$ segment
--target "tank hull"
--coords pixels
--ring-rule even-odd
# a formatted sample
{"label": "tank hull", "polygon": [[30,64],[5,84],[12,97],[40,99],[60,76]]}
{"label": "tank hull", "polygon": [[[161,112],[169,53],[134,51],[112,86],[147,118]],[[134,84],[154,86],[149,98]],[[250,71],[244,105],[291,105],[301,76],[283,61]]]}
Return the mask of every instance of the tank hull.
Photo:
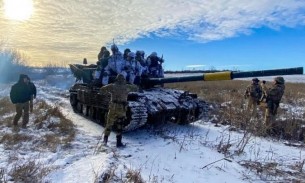
{"label": "tank hull", "polygon": [[[123,125],[123,131],[130,131],[141,127],[147,124],[152,124],[157,125],[169,120],[181,124],[188,124],[197,121],[207,115],[209,108],[208,104],[204,101],[199,99],[196,94],[193,94],[185,91],[166,88],[151,88],[140,92],[132,92],[128,94],[127,110],[126,115],[127,119]],[[98,88],[90,87],[83,84],[76,84],[70,88],[70,101],[71,105],[76,112],[93,120],[105,127],[106,122],[110,98],[110,94],[100,92]]]}

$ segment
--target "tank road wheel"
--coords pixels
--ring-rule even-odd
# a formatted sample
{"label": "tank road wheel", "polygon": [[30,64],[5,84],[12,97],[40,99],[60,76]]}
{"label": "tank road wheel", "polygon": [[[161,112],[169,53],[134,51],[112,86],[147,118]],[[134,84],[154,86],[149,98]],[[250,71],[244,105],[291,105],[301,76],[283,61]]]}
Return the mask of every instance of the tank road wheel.
{"label": "tank road wheel", "polygon": [[82,113],[82,111],[83,105],[81,103],[77,103],[77,108],[76,108],[78,113]]}
{"label": "tank road wheel", "polygon": [[95,115],[96,111],[96,108],[94,107],[90,107],[88,111],[89,118],[95,120],[96,116],[96,113]]}
{"label": "tank road wheel", "polygon": [[77,109],[78,100],[77,99],[77,95],[76,94],[72,94],[71,92],[70,97],[70,103],[74,111],[75,110]]}
{"label": "tank road wheel", "polygon": [[89,113],[88,112],[89,107],[87,105],[83,105],[82,109],[82,113],[84,116],[88,116]]}

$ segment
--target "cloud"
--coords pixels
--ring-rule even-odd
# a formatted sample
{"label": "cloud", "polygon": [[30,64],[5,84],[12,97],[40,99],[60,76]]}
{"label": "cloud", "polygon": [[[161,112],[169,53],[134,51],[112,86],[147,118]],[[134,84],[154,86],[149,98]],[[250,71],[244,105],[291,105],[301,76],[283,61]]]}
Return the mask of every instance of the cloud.
{"label": "cloud", "polygon": [[205,67],[207,65],[188,65],[185,67],[190,68],[196,68]]}
{"label": "cloud", "polygon": [[220,0],[216,1],[204,0],[157,0],[153,1],[143,0],[126,1],[122,0],[116,1],[97,0],[79,1],[74,1],[64,0],[60,1],[46,0],[33,0],[34,4],[34,13],[29,21],[19,22],[8,20],[4,15],[2,0],[0,3],[0,35],[4,35],[7,40],[7,47],[17,47],[29,54],[34,61],[40,61],[61,60],[66,61],[77,60],[81,61],[84,56],[95,61],[97,59],[91,55],[96,55],[102,45],[110,44],[114,37],[116,43],[121,45],[142,37],[148,37],[152,35],[163,37],[174,37],[178,39],[191,40],[197,42],[207,42],[216,40],[220,40],[241,35],[247,35],[252,33],[252,29],[265,26],[274,29],[278,29],[283,26],[290,27],[294,27],[298,25],[305,25],[305,1],[299,0],[264,0],[256,1],[234,0]]}

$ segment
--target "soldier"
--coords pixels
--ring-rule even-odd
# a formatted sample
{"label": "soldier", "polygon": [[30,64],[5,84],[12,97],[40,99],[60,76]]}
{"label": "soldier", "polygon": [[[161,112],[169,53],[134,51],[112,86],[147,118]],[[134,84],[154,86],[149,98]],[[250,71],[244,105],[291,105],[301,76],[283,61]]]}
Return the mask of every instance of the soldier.
{"label": "soldier", "polygon": [[102,83],[104,85],[108,84],[109,80],[109,75],[112,74],[116,75],[121,73],[122,72],[123,64],[123,55],[119,50],[118,48],[114,43],[111,47],[112,55],[109,57],[107,66],[104,69]]}
{"label": "soldier", "polygon": [[164,72],[161,64],[165,61],[163,60],[165,59],[158,57],[156,52],[152,52],[150,56],[147,58],[148,70],[151,76],[154,77],[164,77]]}
{"label": "soldier", "polygon": [[275,121],[275,117],[277,113],[277,110],[279,106],[280,100],[281,100],[284,93],[285,87],[284,82],[285,82],[283,77],[275,77],[274,80],[272,88],[270,88],[267,92],[267,98],[266,103],[267,101],[267,106],[265,114],[265,122],[267,126],[271,126],[274,121]]}
{"label": "soldier", "polygon": [[127,47],[124,51],[124,55],[123,56],[124,60],[127,60],[128,54],[128,53],[132,51],[128,48]]}
{"label": "soldier", "polygon": [[[29,106],[31,98],[32,92],[30,85],[27,84],[28,80],[28,76],[23,74],[20,74],[19,81],[11,87],[10,96],[10,98],[13,104],[15,104],[16,110],[16,114],[14,118],[13,123],[14,129],[18,129],[18,122],[22,115],[23,114],[22,128],[26,128],[26,126],[29,121]],[[24,115],[23,113],[24,110]]]}
{"label": "soldier", "polygon": [[257,112],[257,104],[261,97],[262,91],[262,90],[259,84],[258,85],[259,80],[257,78],[253,78],[252,81],[252,82],[249,86],[248,84],[244,97],[245,95],[245,99],[248,99],[248,104],[247,109],[248,113],[253,106],[252,116],[254,117],[258,117],[256,116]]}
{"label": "soldier", "polygon": [[[129,52],[128,55],[127,60],[125,60],[124,67],[122,73],[123,74],[126,79],[127,77],[127,79],[130,84],[134,84],[135,78],[141,76],[142,67],[140,63],[136,60],[135,61],[135,56],[134,52]],[[140,83],[135,83],[138,84]]]}
{"label": "soldier", "polygon": [[98,55],[98,61],[99,61],[104,58],[104,52],[107,51],[108,51],[106,47],[104,46],[100,48],[102,49],[101,50]]}
{"label": "soldier", "polygon": [[267,95],[268,89],[266,85],[266,81],[264,79],[261,84],[262,92],[262,96],[260,100],[261,101],[265,102]]}
{"label": "soldier", "polygon": [[34,83],[31,82],[29,76],[27,82],[27,83],[30,87],[31,91],[31,95],[30,106],[30,112],[33,112],[33,101],[36,97],[37,90],[36,89],[36,85],[35,87]]}
{"label": "soldier", "polygon": [[106,85],[101,88],[101,92],[109,92],[111,95],[111,99],[109,107],[109,110],[107,118],[107,122],[104,133],[104,144],[106,145],[108,141],[108,136],[110,135],[111,131],[113,125],[116,125],[117,129],[117,133],[116,138],[117,138],[117,142],[116,146],[119,147],[123,146],[122,141],[122,134],[121,136],[122,128],[122,124],[124,121],[126,117],[127,103],[127,97],[129,92],[136,92],[137,90],[137,86],[135,85],[127,85],[124,77],[121,73],[116,76],[116,80],[114,83]]}

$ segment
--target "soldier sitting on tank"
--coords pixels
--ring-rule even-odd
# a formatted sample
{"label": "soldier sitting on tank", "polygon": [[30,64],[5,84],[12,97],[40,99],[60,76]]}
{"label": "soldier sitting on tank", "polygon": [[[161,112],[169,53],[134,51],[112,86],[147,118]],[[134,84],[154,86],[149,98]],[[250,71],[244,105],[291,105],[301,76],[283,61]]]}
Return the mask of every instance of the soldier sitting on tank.
{"label": "soldier sitting on tank", "polygon": [[141,81],[137,80],[137,83],[135,83],[135,78],[137,77],[139,78],[141,75],[142,67],[140,63],[136,60],[135,59],[135,53],[133,52],[129,52],[128,55],[127,60],[125,60],[125,61],[122,73],[126,79],[130,84],[140,84],[139,82]]}
{"label": "soldier sitting on tank", "polygon": [[112,55],[109,57],[107,66],[104,69],[102,81],[103,86],[104,85],[108,84],[109,80],[109,75],[116,75],[121,73],[122,72],[123,64],[123,55],[119,50],[118,48],[114,43],[111,47]]}
{"label": "soldier sitting on tank", "polygon": [[101,74],[102,72],[101,63],[100,61],[96,61],[98,62],[96,63],[97,67],[95,71],[93,71],[93,79],[91,83],[89,84],[93,85],[98,86],[102,85],[101,78],[102,80]]}
{"label": "soldier sitting on tank", "polygon": [[106,50],[107,51],[108,51],[106,47],[104,46],[100,48],[102,49],[101,50],[98,55],[98,61],[99,61],[105,57],[104,55]]}
{"label": "soldier sitting on tank", "polygon": [[101,88],[101,92],[107,92],[111,94],[111,99],[109,107],[109,109],[107,117],[107,123],[104,132],[104,144],[106,145],[108,141],[108,138],[111,132],[112,126],[116,125],[117,132],[116,136],[117,140],[116,146],[119,147],[124,146],[122,142],[122,126],[126,118],[127,104],[127,97],[129,92],[136,92],[137,90],[137,86],[135,85],[127,85],[124,77],[121,73],[116,76],[116,80],[114,83],[106,85]]}
{"label": "soldier sitting on tank", "polygon": [[144,58],[145,52],[143,51],[136,51],[136,55],[135,60],[136,60],[141,64],[142,68],[142,74],[144,75],[148,75],[148,65],[145,59]]}
{"label": "soldier sitting on tank", "polygon": [[123,59],[126,60],[127,60],[128,54],[128,53],[132,51],[128,48],[127,47],[124,51]]}
{"label": "soldier sitting on tank", "polygon": [[165,59],[158,57],[156,52],[152,52],[150,56],[147,59],[148,69],[150,77],[152,77],[163,78],[164,76],[164,72],[161,64],[165,61],[163,60]]}

